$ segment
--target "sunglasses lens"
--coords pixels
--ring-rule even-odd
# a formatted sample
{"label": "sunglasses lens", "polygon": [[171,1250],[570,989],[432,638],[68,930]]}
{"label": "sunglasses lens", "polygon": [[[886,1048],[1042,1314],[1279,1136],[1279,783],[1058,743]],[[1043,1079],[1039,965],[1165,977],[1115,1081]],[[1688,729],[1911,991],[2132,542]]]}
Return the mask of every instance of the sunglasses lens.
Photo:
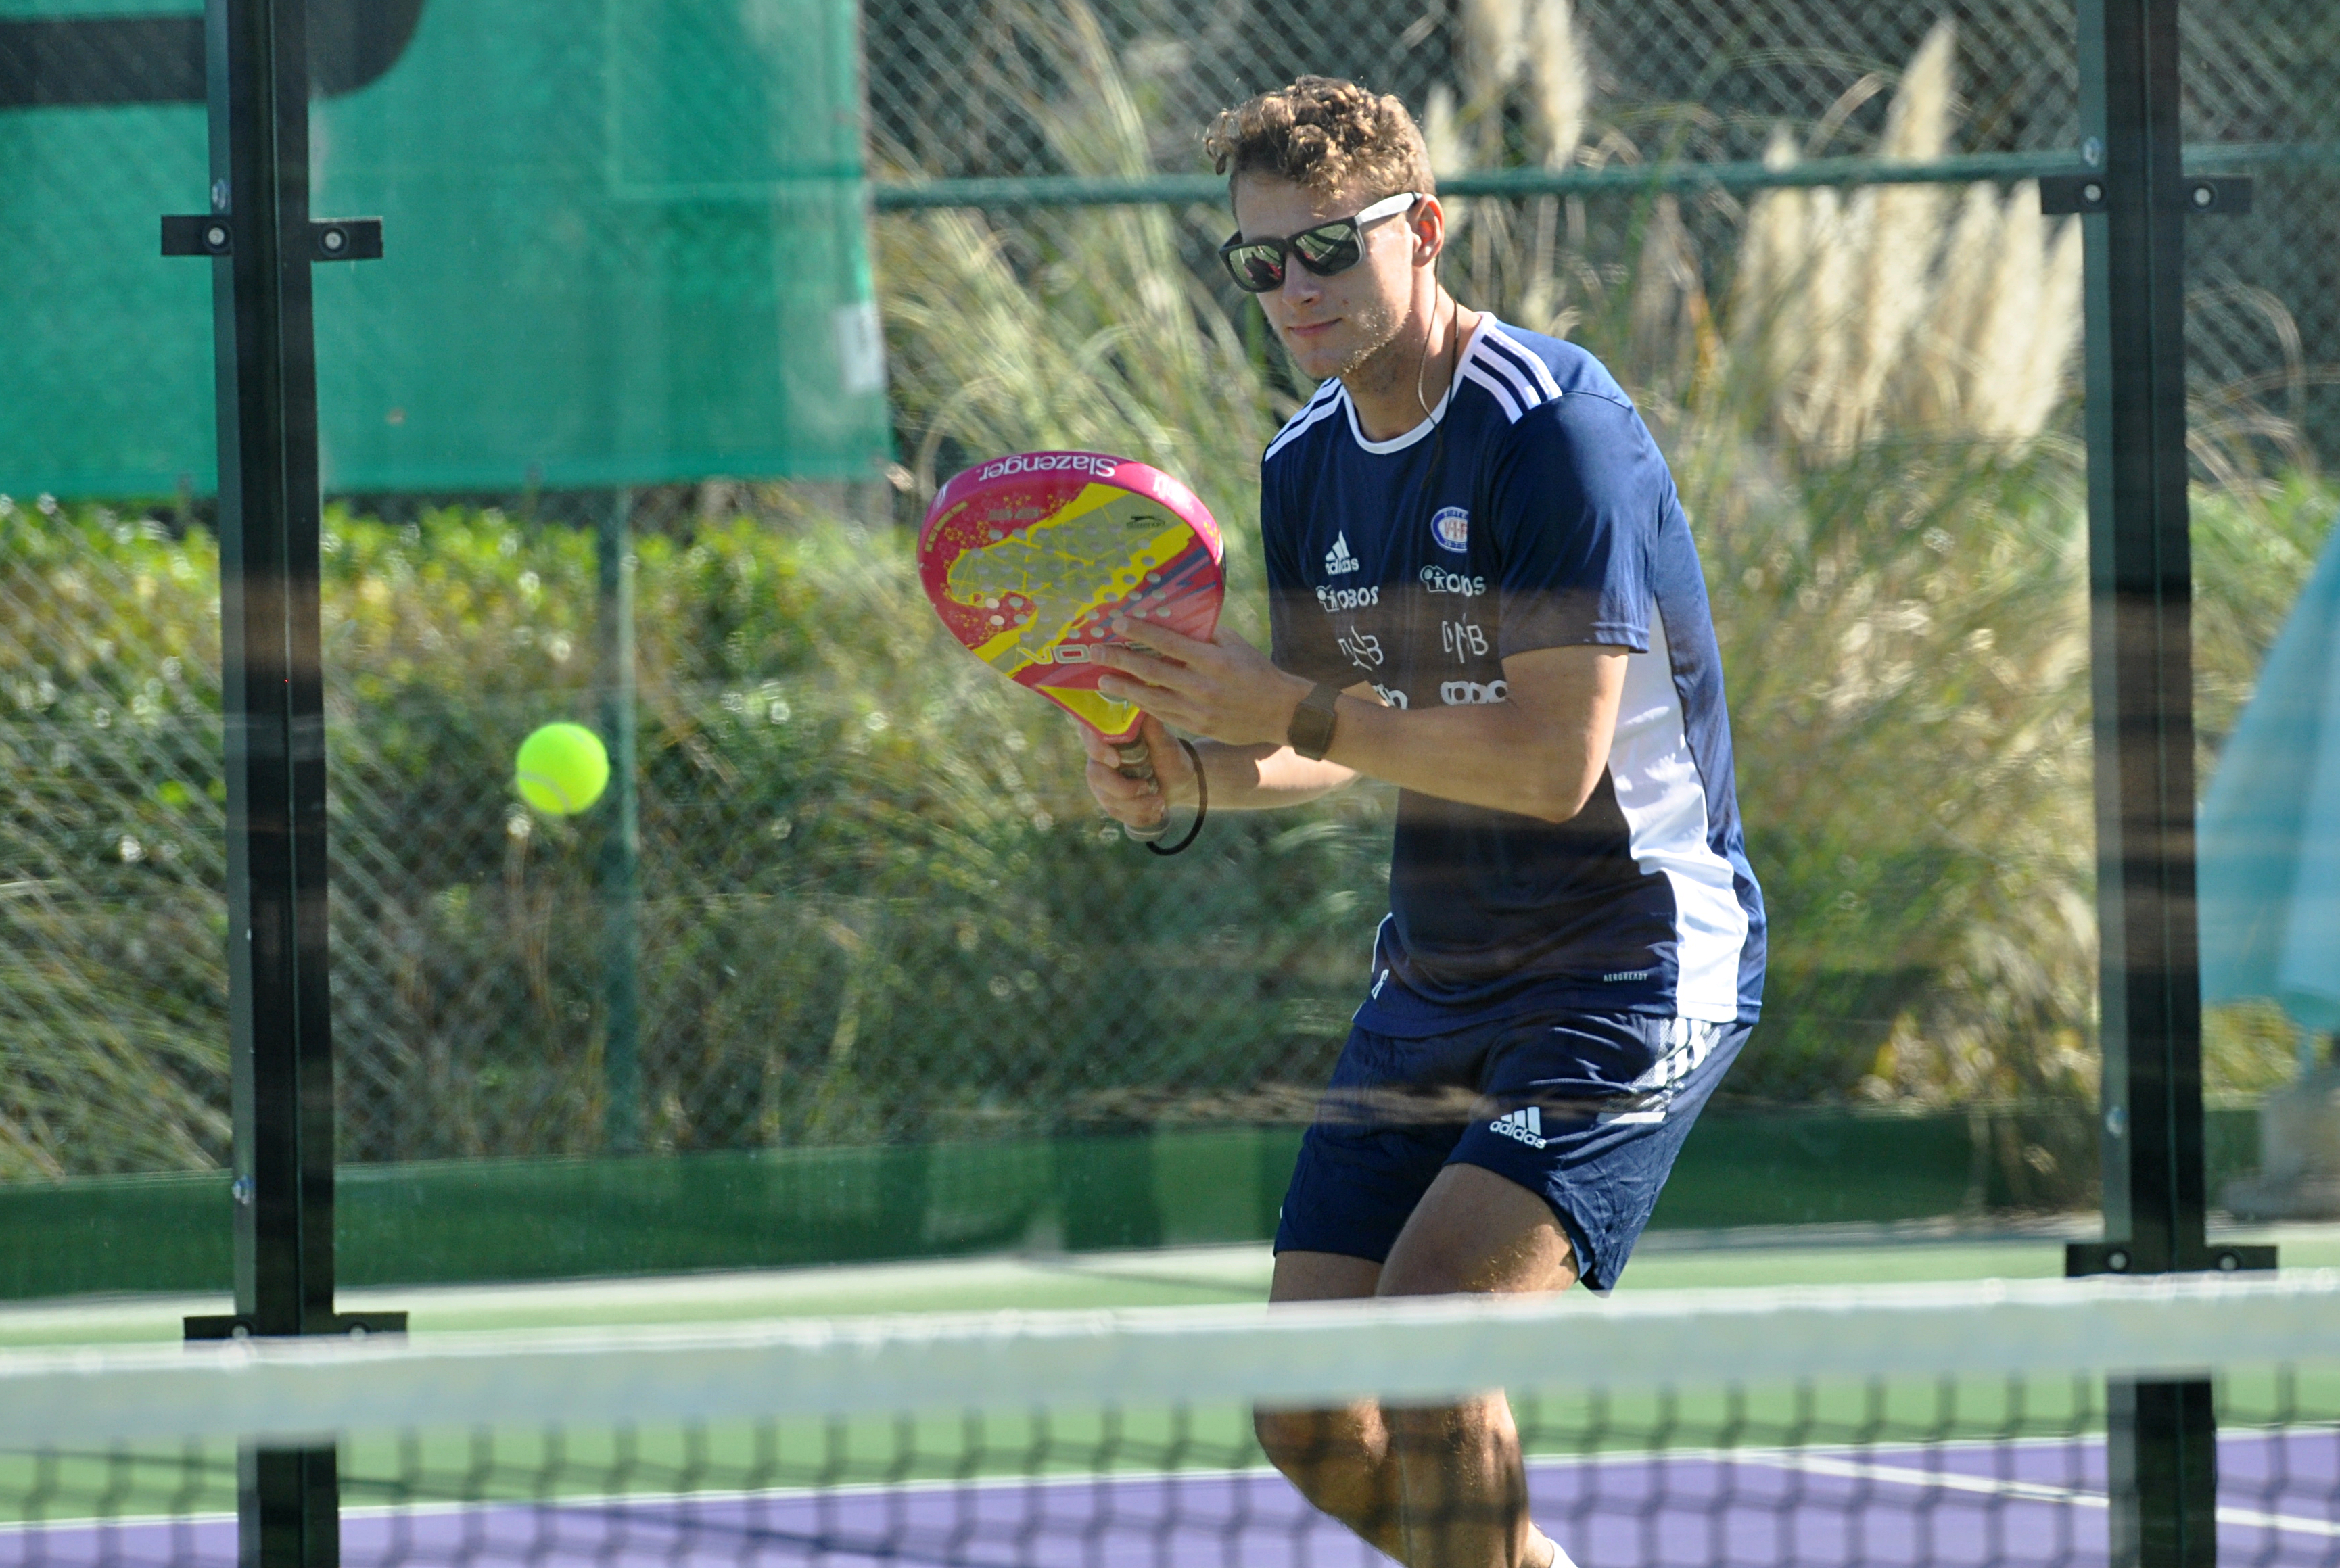
{"label": "sunglasses lens", "polygon": [[1346,218],[1304,230],[1284,242],[1230,243],[1220,252],[1234,281],[1244,290],[1255,293],[1274,291],[1284,284],[1286,251],[1313,274],[1330,276],[1354,267],[1362,259],[1360,231],[1354,220]]}
{"label": "sunglasses lens", "polygon": [[1238,287],[1252,292],[1267,292],[1278,288],[1284,281],[1283,261],[1276,247],[1266,245],[1238,246],[1223,252],[1228,269]]}
{"label": "sunglasses lens", "polygon": [[1304,231],[1291,239],[1291,249],[1309,270],[1323,276],[1340,272],[1356,264],[1362,256],[1354,224],[1344,222]]}

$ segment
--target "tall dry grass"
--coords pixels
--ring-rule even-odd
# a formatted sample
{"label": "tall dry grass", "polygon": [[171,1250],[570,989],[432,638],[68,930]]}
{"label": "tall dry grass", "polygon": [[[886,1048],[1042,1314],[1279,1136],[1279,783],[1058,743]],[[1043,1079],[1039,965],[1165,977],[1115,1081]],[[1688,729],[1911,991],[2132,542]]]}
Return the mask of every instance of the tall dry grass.
{"label": "tall dry grass", "polygon": [[[1938,185],[1880,185],[1852,190],[1778,188],[1756,197],[1748,209],[1730,308],[1733,347],[1752,363],[1772,429],[1814,457],[1834,460],[1889,432],[2019,444],[2043,433],[2066,396],[2081,332],[2081,239],[2077,219],[2051,226],[2040,216],[2037,182],[2018,181],[2005,190],[1977,182],[1956,200]],[[1932,30],[1899,80],[1874,155],[1889,162],[1923,163],[1947,154],[1956,125],[1955,28],[1947,19]],[[1808,152],[1784,127],[1774,133],[1766,163],[1786,168]]]}
{"label": "tall dry grass", "polygon": [[[1274,391],[1257,350],[1190,264],[1196,236],[1177,213],[1150,205],[1020,212],[1008,222],[967,209],[889,217],[878,223],[878,261],[893,360],[893,387],[920,497],[972,455],[1054,446],[1119,451],[1188,477],[1218,517],[1243,517],[1260,449],[1294,401]],[[1094,13],[1076,5],[1021,12],[1030,42],[1079,92],[1027,104],[1066,167],[1079,174],[1134,176],[1150,173],[1147,127]],[[1239,582],[1257,571],[1238,530],[1229,541]]]}
{"label": "tall dry grass", "polygon": [[[1452,202],[1454,270],[1473,295],[1524,326],[1567,335],[1584,330],[1650,393],[1687,399],[1702,391],[1739,409],[1790,456],[1840,462],[1868,441],[1914,437],[2018,445],[2047,432],[2067,394],[2080,333],[2081,238],[2077,220],[2051,225],[2039,213],[2036,183],[1977,183],[1958,192],[1931,184],[1768,190],[1737,211],[1725,200],[1653,195],[1641,202],[1606,256],[1596,255],[1582,200]],[[1462,8],[1459,82],[1433,90],[1425,121],[1434,166],[1448,173],[1502,162],[1637,163],[1666,156],[1591,115],[1581,44],[1562,1],[1478,0]],[[1956,28],[1947,20],[1934,27],[1890,89],[1882,131],[1863,153],[1889,162],[1925,163],[1947,154],[1959,127]],[[1765,161],[1782,169],[1809,155],[1837,152],[1857,109],[1889,84],[1868,76],[1802,135],[1777,127]]]}
{"label": "tall dry grass", "polygon": [[[1434,171],[1442,174],[1503,163],[1514,150],[1546,166],[1560,166],[1572,159],[1581,140],[1590,96],[1589,71],[1574,24],[1571,0],[1463,0],[1457,11],[1459,84],[1434,84],[1424,109],[1424,130]],[[1515,134],[1524,139],[1516,150],[1511,144]]]}

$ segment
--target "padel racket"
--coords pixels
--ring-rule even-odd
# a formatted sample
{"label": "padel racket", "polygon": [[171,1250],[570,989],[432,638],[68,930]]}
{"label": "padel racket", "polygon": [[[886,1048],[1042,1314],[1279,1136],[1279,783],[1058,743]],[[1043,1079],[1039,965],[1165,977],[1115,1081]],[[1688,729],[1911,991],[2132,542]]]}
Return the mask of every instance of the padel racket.
{"label": "padel racket", "polygon": [[[965,646],[1002,674],[1058,704],[1115,746],[1126,776],[1153,777],[1136,706],[1098,692],[1098,648],[1125,641],[1109,629],[1115,616],[1155,622],[1199,641],[1212,636],[1224,599],[1223,542],[1215,518],[1185,484],[1143,463],[1092,452],[1050,451],[1011,455],[977,465],[956,476],[934,498],[920,530],[917,553],[922,585],[942,622]],[[1157,829],[1125,829],[1133,838],[1159,837]]]}

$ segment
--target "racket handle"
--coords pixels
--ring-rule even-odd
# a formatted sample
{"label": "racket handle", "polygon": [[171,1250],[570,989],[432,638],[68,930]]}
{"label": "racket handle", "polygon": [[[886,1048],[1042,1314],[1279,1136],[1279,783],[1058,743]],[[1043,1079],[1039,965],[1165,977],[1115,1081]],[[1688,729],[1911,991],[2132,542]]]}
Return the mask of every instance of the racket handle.
{"label": "racket handle", "polygon": [[[1142,737],[1115,746],[1120,761],[1119,773],[1131,779],[1154,780],[1156,776],[1151,762],[1149,749]],[[1166,799],[1165,799],[1165,814],[1162,822],[1150,827],[1143,827],[1124,823],[1124,833],[1129,840],[1140,842],[1157,840],[1165,836],[1167,827]]]}

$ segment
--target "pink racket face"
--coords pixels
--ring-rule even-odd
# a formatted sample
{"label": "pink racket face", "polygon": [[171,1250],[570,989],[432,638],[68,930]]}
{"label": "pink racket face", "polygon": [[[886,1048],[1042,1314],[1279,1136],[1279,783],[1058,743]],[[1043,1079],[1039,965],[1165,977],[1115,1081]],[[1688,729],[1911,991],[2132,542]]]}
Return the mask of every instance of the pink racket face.
{"label": "pink racket face", "polygon": [[1088,452],[1036,452],[999,458],[957,475],[937,496],[921,528],[917,552],[922,585],[943,623],[958,640],[993,667],[1062,705],[1110,740],[1125,740],[1138,728],[1137,708],[1098,693],[1096,649],[1115,641],[1108,624],[1116,615],[1157,623],[1195,639],[1211,637],[1224,600],[1223,543],[1214,518],[1186,486],[1143,463]]}

